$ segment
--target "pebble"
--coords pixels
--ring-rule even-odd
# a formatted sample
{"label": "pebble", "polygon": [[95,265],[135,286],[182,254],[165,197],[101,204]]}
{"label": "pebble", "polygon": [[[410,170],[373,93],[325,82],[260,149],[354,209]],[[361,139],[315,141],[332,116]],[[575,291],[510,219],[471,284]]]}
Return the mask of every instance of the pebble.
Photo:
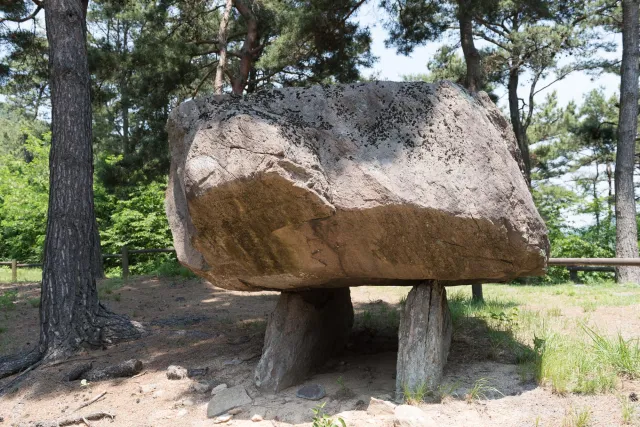
{"label": "pebble", "polygon": [[258,414],[254,414],[251,418],[251,421],[255,422],[259,422],[263,421],[263,417],[262,416]]}
{"label": "pebble", "polygon": [[211,385],[206,381],[197,381],[199,382],[195,382],[190,385],[190,389],[197,393],[204,394],[208,392],[211,388]]}
{"label": "pebble", "polygon": [[178,417],[182,417],[186,415],[187,415],[188,411],[187,410],[183,408],[184,409],[180,409],[177,414]]}
{"label": "pebble", "polygon": [[323,386],[316,384],[309,384],[311,385],[306,385],[301,388],[297,390],[296,395],[297,397],[309,400],[319,400],[326,396],[326,392]]}
{"label": "pebble", "polygon": [[223,383],[218,385],[211,390],[211,394],[212,396],[227,388],[227,384]]}
{"label": "pebble", "polygon": [[214,419],[214,424],[218,424],[225,423],[231,420],[233,416],[229,414],[225,414],[220,416],[219,416]]}
{"label": "pebble", "polygon": [[178,380],[186,378],[188,376],[188,372],[186,368],[180,366],[174,365],[172,365],[167,368],[167,370],[166,374],[168,379],[173,380]]}
{"label": "pebble", "polygon": [[156,384],[144,384],[139,387],[139,392],[143,394],[151,392],[155,390],[156,390],[157,386]]}

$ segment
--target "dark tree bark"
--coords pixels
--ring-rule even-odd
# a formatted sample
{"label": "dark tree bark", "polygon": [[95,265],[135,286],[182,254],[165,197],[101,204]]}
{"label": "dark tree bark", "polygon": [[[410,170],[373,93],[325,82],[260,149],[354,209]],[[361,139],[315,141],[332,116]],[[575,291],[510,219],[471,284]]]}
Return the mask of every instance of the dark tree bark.
{"label": "dark tree bark", "polygon": [[50,188],[41,291],[40,324],[40,340],[38,349],[20,358],[5,358],[0,361],[0,378],[15,373],[43,358],[49,360],[67,356],[81,346],[101,346],[118,340],[139,337],[142,330],[124,317],[113,314],[99,303],[95,278],[99,243],[94,210],[93,189],[92,118],[86,43],[86,0],[47,0],[45,7],[46,30],[49,47],[49,69],[52,111],[52,138],[50,156]]}
{"label": "dark tree bark", "polygon": [[[635,194],[634,189],[633,176],[635,153],[635,142],[637,131],[638,98],[639,22],[639,0],[622,0],[623,16],[623,49],[621,71],[620,105],[615,175],[616,251],[616,256],[623,258],[638,258],[638,253]],[[640,268],[634,267],[618,267],[617,274],[618,283],[640,283]]]}
{"label": "dark tree bark", "polygon": [[[121,102],[122,131],[123,159],[126,160],[130,157],[132,151],[129,137],[130,131],[129,121],[130,103],[128,84],[129,70],[124,69],[121,73],[120,80]],[[124,64],[128,64],[126,59],[128,51],[128,31],[129,29],[127,25],[123,25],[123,37],[122,44],[123,60]]]}
{"label": "dark tree bark", "polygon": [[90,87],[90,78],[87,62],[85,4],[82,0],[47,0],[45,11],[47,37],[50,48],[49,65],[52,109],[52,142],[50,158],[50,195],[44,257],[41,304],[41,334],[39,348],[44,356],[54,358],[66,356],[82,345],[98,346],[123,338],[132,338],[139,335],[139,330],[125,318],[111,313],[99,303],[95,279],[95,271],[98,242],[93,199],[93,166]]}
{"label": "dark tree bark", "polygon": [[227,48],[228,26],[229,19],[232,7],[233,7],[233,0],[226,0],[225,8],[220,22],[218,38],[219,52],[219,58],[216,70],[214,85],[214,94],[222,94],[223,83],[227,62]]}
{"label": "dark tree bark", "polygon": [[513,65],[509,73],[508,86],[508,91],[510,118],[523,161],[524,168],[523,173],[529,186],[531,182],[531,166],[528,143],[521,119],[519,105],[519,100],[517,91],[519,83],[519,69],[517,66]]}
{"label": "dark tree bark", "polygon": [[458,17],[460,29],[460,38],[466,66],[466,79],[465,84],[469,91],[474,92],[481,90],[483,82],[481,59],[480,55],[474,44],[473,35],[473,0],[458,0]]}
{"label": "dark tree bark", "polygon": [[246,23],[247,31],[240,54],[241,57],[238,74],[232,83],[232,90],[234,95],[242,95],[252,68],[259,38],[257,20],[249,5],[245,4],[243,0],[234,0],[235,7],[242,16]]}

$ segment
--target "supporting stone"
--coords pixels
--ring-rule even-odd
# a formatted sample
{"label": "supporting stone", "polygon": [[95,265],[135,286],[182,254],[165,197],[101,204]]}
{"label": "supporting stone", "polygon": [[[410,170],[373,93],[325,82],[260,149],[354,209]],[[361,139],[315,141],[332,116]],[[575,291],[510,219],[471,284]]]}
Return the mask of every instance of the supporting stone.
{"label": "supporting stone", "polygon": [[353,322],[353,308],[351,303],[349,287],[338,289],[322,289],[300,292],[282,292],[275,310],[270,316],[267,327],[263,352],[254,374],[255,385],[261,390],[274,393],[305,380],[312,371],[334,354],[342,350],[346,344]]}
{"label": "supporting stone", "polygon": [[401,317],[399,329],[399,345],[397,361],[396,388],[396,400],[403,400],[405,391],[415,392],[420,389],[432,390],[436,389],[440,382],[448,355],[452,336],[452,323],[444,286],[435,281],[431,281],[415,286],[409,293]]}

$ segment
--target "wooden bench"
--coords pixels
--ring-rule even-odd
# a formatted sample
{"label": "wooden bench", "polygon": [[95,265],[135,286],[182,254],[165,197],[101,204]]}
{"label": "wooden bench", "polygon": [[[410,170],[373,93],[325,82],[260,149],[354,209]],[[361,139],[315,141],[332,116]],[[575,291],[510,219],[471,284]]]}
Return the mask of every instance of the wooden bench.
{"label": "wooden bench", "polygon": [[592,272],[615,272],[615,267],[605,266],[568,266],[566,267],[570,274],[570,280],[574,283],[579,283],[579,279],[578,274],[579,271]]}

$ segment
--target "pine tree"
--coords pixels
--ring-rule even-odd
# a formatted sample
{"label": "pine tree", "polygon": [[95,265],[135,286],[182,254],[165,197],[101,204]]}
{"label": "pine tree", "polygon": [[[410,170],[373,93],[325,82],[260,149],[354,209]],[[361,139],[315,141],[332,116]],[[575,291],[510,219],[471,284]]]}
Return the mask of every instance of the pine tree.
{"label": "pine tree", "polygon": [[[635,160],[635,142],[637,134],[638,114],[638,62],[640,58],[639,51],[639,0],[622,0],[623,18],[622,34],[623,44],[623,51],[621,67],[620,110],[618,129],[618,141],[616,157],[615,182],[616,214],[616,256],[626,258],[638,258],[638,235],[637,231],[635,194],[633,179]],[[618,267],[618,282],[625,283],[640,283],[640,267]]]}

